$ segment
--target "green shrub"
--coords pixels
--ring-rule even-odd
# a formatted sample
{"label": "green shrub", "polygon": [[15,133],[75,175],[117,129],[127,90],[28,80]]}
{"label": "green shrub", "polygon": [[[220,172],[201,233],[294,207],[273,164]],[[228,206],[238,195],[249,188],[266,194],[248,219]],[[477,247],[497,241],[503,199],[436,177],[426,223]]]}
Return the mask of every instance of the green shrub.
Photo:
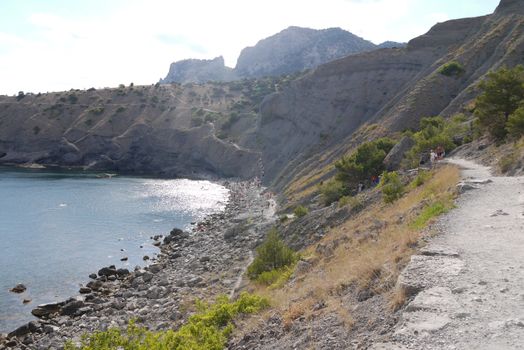
{"label": "green shrub", "polygon": [[483,130],[487,131],[494,138],[498,140],[503,140],[506,136],[508,132],[506,127],[510,117],[519,107],[524,99],[524,66],[520,65],[510,69],[504,67],[494,72],[487,73],[487,79],[481,82],[479,86],[482,92],[476,99],[476,108],[475,113]]}
{"label": "green shrub", "polygon": [[416,177],[412,182],[411,184],[411,188],[414,188],[419,187],[425,183],[430,179],[432,175],[431,172],[423,170],[420,170]]}
{"label": "green shrub", "polygon": [[115,114],[116,113],[120,113],[125,111],[125,107],[121,106],[119,106],[116,110]]}
{"label": "green shrub", "polygon": [[281,216],[280,214],[279,221],[280,223],[284,223],[289,219],[287,215],[286,214],[282,214]]}
{"label": "green shrub", "polygon": [[518,161],[518,157],[516,153],[511,153],[511,154],[501,157],[499,161],[498,162],[498,166],[501,172],[504,173],[508,172],[510,170],[515,167]]}
{"label": "green shrub", "polygon": [[425,227],[430,220],[448,212],[453,207],[444,203],[444,202],[439,201],[425,207],[415,220],[412,222],[410,226],[415,229],[421,229]]}
{"label": "green shrub", "polygon": [[524,135],[524,107],[520,107],[512,114],[508,117],[508,121],[506,125],[506,130],[511,136],[515,137],[519,137],[523,135]]}
{"label": "green shrub", "polygon": [[34,126],[33,129],[33,133],[34,135],[38,135],[41,130],[39,126]]}
{"label": "green shrub", "polygon": [[458,77],[463,75],[465,71],[464,67],[458,62],[456,61],[452,61],[443,65],[438,69],[438,73],[450,77]]}
{"label": "green shrub", "polygon": [[339,199],[338,204],[339,207],[350,206],[351,209],[358,210],[356,211],[361,210],[364,206],[364,205],[361,200],[358,196],[344,196]]}
{"label": "green shrub", "polygon": [[281,288],[290,278],[294,271],[295,263],[292,264],[292,265],[281,268],[263,272],[257,277],[256,282],[270,287],[270,289],[274,289]]}
{"label": "green shrub", "polygon": [[242,293],[236,301],[230,301],[227,296],[219,296],[215,303],[211,305],[197,300],[197,308],[198,312],[190,317],[186,324],[182,325],[177,331],[170,330],[164,331],[150,331],[143,327],[139,327],[132,320],[129,324],[126,331],[114,328],[101,332],[83,335],[79,347],[70,341],[65,344],[65,350],[114,350],[118,349],[135,350],[220,350],[225,348],[228,339],[233,329],[233,319],[239,315],[255,313],[269,306],[267,299],[246,293]]}
{"label": "green shrub", "polygon": [[88,110],[88,112],[92,114],[99,115],[103,113],[104,111],[104,107],[102,106],[96,106],[98,107],[94,107]]}
{"label": "green shrub", "polygon": [[232,112],[222,126],[222,129],[226,130],[231,128],[240,118],[239,114],[235,112]]}
{"label": "green shrub", "polygon": [[285,243],[279,238],[277,230],[273,228],[269,232],[267,237],[263,244],[257,248],[256,252],[257,252],[256,256],[253,262],[248,266],[247,273],[250,279],[255,280],[264,272],[270,271],[293,265],[298,260],[298,256],[295,252],[285,245]]}
{"label": "green shrub", "polygon": [[335,163],[335,166],[338,171],[337,175],[337,179],[351,186],[358,184],[360,182],[368,182],[372,176],[376,176],[383,172],[385,169],[383,162],[387,154],[393,147],[395,143],[390,139],[386,138],[382,138],[377,140],[360,145],[354,153],[349,156],[345,156]]}
{"label": "green shrub", "polygon": [[391,203],[401,198],[404,193],[404,186],[401,181],[400,177],[397,172],[385,172],[382,174],[381,185],[383,195],[383,199],[385,203]]}
{"label": "green shrub", "polygon": [[457,146],[454,141],[454,136],[463,135],[466,133],[468,127],[464,124],[465,117],[459,114],[446,121],[443,117],[434,117],[422,118],[420,122],[420,130],[414,133],[412,137],[416,144],[406,154],[404,165],[406,167],[415,167],[419,165],[419,161],[422,154],[428,153],[430,149],[434,149],[440,145],[448,152],[449,152],[456,148]]}
{"label": "green shrub", "polygon": [[296,217],[300,218],[308,214],[309,213],[309,209],[301,205],[299,205],[293,211]]}
{"label": "green shrub", "polygon": [[71,104],[76,104],[78,100],[78,96],[77,98],[76,94],[72,93],[68,95],[68,99]]}
{"label": "green shrub", "polygon": [[324,183],[320,186],[320,190],[324,204],[327,206],[337,201],[342,197],[349,194],[348,187],[341,181],[334,179]]}

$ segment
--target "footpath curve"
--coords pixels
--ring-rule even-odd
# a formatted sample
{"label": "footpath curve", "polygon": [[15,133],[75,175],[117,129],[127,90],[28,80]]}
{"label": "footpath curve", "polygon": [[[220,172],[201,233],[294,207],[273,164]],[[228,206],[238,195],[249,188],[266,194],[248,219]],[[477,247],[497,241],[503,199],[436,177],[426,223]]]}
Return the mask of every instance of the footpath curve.
{"label": "footpath curve", "polygon": [[399,278],[399,283],[413,299],[405,308],[393,334],[388,342],[372,345],[373,350],[430,349],[524,349],[524,177],[496,177],[490,174],[489,168],[461,159],[449,159],[450,163],[457,165],[462,169],[461,195],[456,202],[457,208],[440,218],[436,225],[441,233],[430,242],[419,254],[414,256]]}

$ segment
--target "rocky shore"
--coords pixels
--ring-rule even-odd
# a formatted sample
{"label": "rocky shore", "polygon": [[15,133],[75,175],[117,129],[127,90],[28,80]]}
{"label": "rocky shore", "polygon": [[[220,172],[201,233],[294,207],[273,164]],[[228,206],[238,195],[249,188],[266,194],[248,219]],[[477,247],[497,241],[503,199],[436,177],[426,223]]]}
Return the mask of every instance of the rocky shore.
{"label": "rocky shore", "polygon": [[79,295],[58,303],[40,305],[31,311],[38,319],[22,326],[6,335],[0,335],[0,349],[62,349],[65,341],[69,339],[77,342],[82,334],[114,327],[125,327],[131,318],[153,330],[175,328],[188,318],[196,298],[211,299],[220,294],[232,295],[241,283],[242,276],[252,257],[252,250],[263,238],[266,231],[275,221],[275,202],[257,185],[249,182],[227,183],[230,193],[230,199],[224,211],[210,216],[195,225],[190,233],[174,228],[166,237],[156,237],[161,251],[154,262],[146,267],[130,271],[112,266],[102,268],[96,273],[90,275],[90,281],[80,288]]}

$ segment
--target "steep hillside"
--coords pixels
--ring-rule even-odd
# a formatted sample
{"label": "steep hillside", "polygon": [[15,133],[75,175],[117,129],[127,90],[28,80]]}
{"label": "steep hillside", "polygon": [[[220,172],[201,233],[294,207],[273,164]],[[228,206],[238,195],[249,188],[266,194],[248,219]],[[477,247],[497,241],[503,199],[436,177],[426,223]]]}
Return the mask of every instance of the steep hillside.
{"label": "steep hillside", "polygon": [[[410,41],[405,49],[386,49],[350,56],[321,66],[294,82],[288,90],[268,97],[262,105],[259,138],[265,140],[263,152],[264,163],[277,188],[288,188],[289,183],[304,188],[321,180],[329,164],[358,142],[358,137],[374,136],[417,127],[421,117],[437,115],[449,116],[459,112],[468,112],[468,107],[478,93],[476,86],[488,71],[505,65],[512,66],[523,62],[524,42],[524,2],[503,1],[493,15],[475,18],[450,21],[436,25],[426,34]],[[455,60],[464,70],[460,74],[450,76],[440,73],[440,67]]]}
{"label": "steep hillside", "polygon": [[[494,15],[445,22],[436,25],[426,34],[414,39],[404,48],[381,49],[349,56],[320,66],[302,75],[187,86],[165,85],[31,95],[19,99],[12,97],[0,97],[0,154],[2,163],[39,163],[159,174],[169,176],[195,176],[202,173],[240,177],[263,176],[263,181],[279,190],[295,192],[310,188],[328,175],[334,161],[364,139],[419,126],[420,118],[439,114],[448,116],[464,110],[477,94],[476,86],[489,70],[505,65],[511,66],[523,62],[524,44],[524,4],[518,1],[502,1]],[[442,74],[440,68],[453,60],[462,68],[459,75]]]}

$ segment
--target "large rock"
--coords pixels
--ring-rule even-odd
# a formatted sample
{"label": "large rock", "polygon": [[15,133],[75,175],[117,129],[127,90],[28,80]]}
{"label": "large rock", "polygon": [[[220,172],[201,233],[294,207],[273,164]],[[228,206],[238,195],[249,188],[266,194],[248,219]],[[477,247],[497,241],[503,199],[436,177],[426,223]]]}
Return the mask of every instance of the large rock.
{"label": "large rock", "polygon": [[60,312],[60,308],[66,303],[63,302],[60,302],[56,303],[51,303],[38,305],[37,308],[33,309],[31,312],[34,316],[39,317],[48,317],[56,313]]}
{"label": "large rock", "polygon": [[163,83],[178,83],[182,84],[189,83],[205,83],[211,81],[230,81],[235,80],[237,76],[232,68],[226,67],[222,56],[210,60],[188,59],[183,60],[172,63],[166,77],[160,81]]}
{"label": "large rock", "polygon": [[414,146],[415,142],[411,137],[405,136],[393,147],[387,155],[383,162],[386,168],[386,170],[391,171],[396,170],[400,167],[401,163],[404,158],[406,153]]}
{"label": "large rock", "polygon": [[109,266],[111,267],[104,267],[99,270],[98,273],[99,276],[105,276],[107,277],[112,276],[116,276],[117,274],[117,269],[113,266]]}
{"label": "large rock", "polygon": [[26,291],[27,287],[23,284],[18,284],[10,290],[11,292],[16,293],[22,293]]}

